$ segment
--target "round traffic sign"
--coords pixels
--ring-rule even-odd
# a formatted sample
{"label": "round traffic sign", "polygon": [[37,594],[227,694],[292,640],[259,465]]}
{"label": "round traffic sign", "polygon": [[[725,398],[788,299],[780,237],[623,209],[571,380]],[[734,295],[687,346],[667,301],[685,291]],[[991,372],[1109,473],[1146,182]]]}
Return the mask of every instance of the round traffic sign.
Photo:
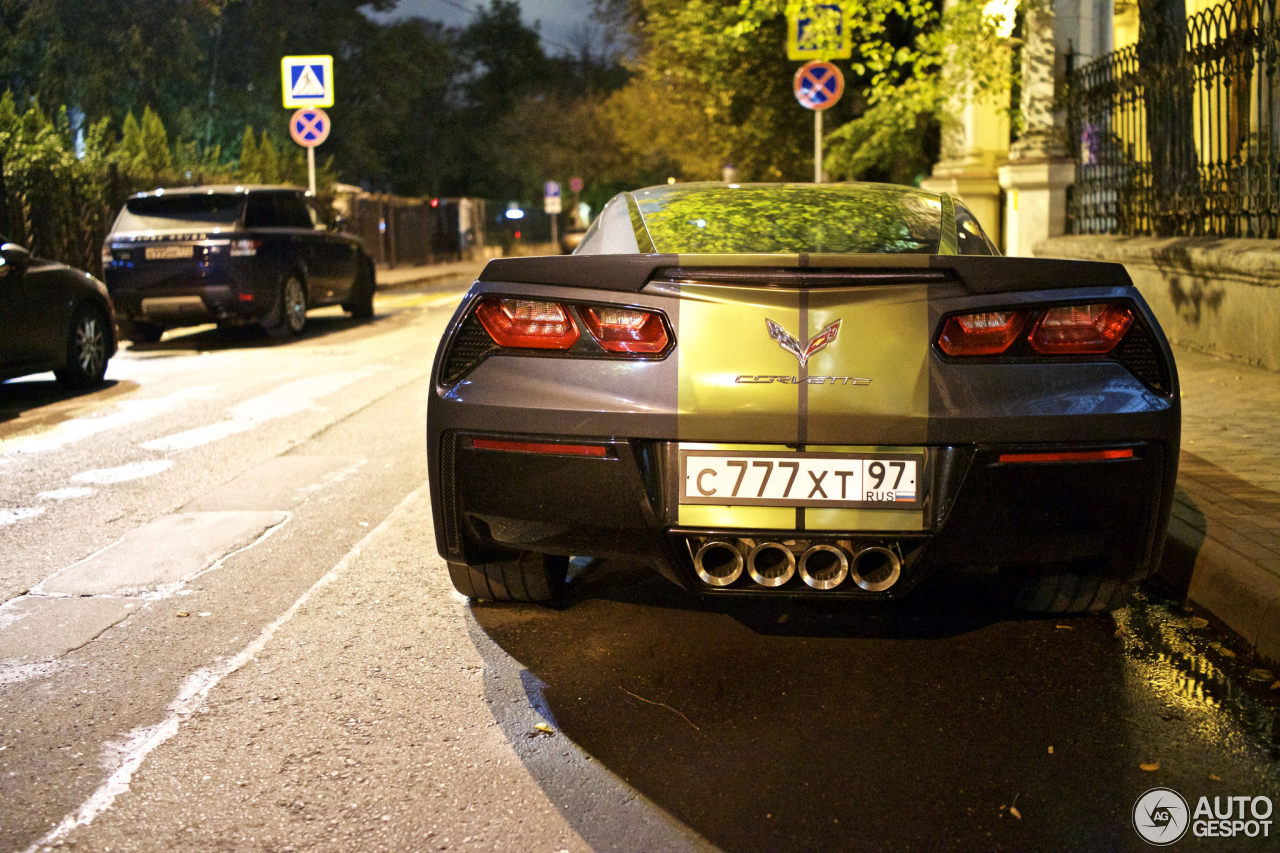
{"label": "round traffic sign", "polygon": [[290,120],[290,134],[294,141],[301,146],[308,148],[316,147],[325,141],[330,131],[330,121],[323,109],[312,107],[304,107],[294,112]]}
{"label": "round traffic sign", "polygon": [[793,88],[796,98],[803,107],[812,110],[824,110],[834,105],[843,92],[844,84],[843,76],[838,67],[831,62],[814,60],[806,63],[794,75]]}

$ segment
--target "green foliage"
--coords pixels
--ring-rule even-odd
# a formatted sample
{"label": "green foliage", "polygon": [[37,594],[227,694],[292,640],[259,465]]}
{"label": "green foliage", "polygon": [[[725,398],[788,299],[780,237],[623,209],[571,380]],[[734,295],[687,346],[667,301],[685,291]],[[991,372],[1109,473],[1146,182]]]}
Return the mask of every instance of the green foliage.
{"label": "green foliage", "polygon": [[[939,3],[928,0],[850,0],[853,57],[840,63],[847,79],[845,96],[824,114],[830,143],[824,164],[833,177],[911,180],[929,168],[938,131],[970,100],[1009,90],[1013,41],[998,35],[995,23],[984,10],[987,0],[959,0],[942,16]],[[634,85],[663,86],[684,95],[673,99],[665,114],[670,118],[700,108],[708,126],[695,142],[702,147],[709,139],[725,159],[737,166],[740,179],[803,179],[812,174],[812,138],[806,112],[795,103],[790,83],[798,64],[785,58],[787,0],[742,0],[732,3],[704,0],[598,0],[612,6],[625,2],[631,11],[634,29],[642,35],[643,51]],[[689,146],[676,145],[664,153],[676,163],[688,156]]]}

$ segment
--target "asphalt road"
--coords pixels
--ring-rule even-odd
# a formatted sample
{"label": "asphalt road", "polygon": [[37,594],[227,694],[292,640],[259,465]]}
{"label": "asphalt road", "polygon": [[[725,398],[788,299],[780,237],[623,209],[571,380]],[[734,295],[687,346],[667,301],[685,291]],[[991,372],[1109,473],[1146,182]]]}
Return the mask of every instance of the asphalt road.
{"label": "asphalt road", "polygon": [[[1195,810],[1201,796],[1274,809],[1280,789],[1276,676],[1240,659],[1204,621],[1148,591],[1110,618],[1017,619],[1004,610],[988,577],[937,582],[903,605],[855,609],[696,600],[635,565],[576,561],[569,599],[559,608],[468,604],[452,592],[432,539],[422,443],[429,361],[462,283],[381,294],[373,323],[318,311],[305,338],[285,344],[202,329],[122,352],[110,365],[110,387],[73,398],[46,377],[0,385],[0,743],[0,850],[471,850],[1148,849],[1132,826],[1135,802],[1152,787],[1172,788]],[[1280,814],[1265,837],[1186,837],[1172,849],[1274,849]]]}

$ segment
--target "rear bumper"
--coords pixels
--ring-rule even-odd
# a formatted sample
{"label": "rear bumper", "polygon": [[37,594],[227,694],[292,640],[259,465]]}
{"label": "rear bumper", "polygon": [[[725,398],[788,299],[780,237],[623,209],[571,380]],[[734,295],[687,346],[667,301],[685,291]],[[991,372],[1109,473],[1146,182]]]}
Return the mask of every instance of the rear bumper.
{"label": "rear bumper", "polygon": [[228,260],[215,264],[163,261],[129,264],[117,263],[105,269],[105,280],[118,313],[121,317],[132,321],[175,326],[206,322],[250,322],[260,319],[272,308],[276,278],[262,273],[247,261]]}
{"label": "rear bumper", "polygon": [[[1030,566],[1069,563],[1130,581],[1149,575],[1159,563],[1176,471],[1176,442],[1133,442],[926,446],[921,508],[905,516],[898,511],[871,510],[845,515],[794,508],[763,514],[732,508],[682,506],[678,495],[677,442],[601,438],[588,441],[605,449],[600,458],[472,447],[476,433],[449,430],[436,437],[432,481],[437,537],[443,557],[476,564],[522,550],[643,560],[686,589],[722,594],[811,594],[818,592],[797,576],[776,587],[756,583],[747,572],[728,585],[710,584],[695,570],[693,554],[710,540],[727,541],[745,556],[753,545],[765,542],[783,543],[798,557],[815,545],[828,545],[851,557],[869,548],[890,551],[902,562],[901,580],[890,589],[867,591],[850,580],[820,592],[825,595],[896,597],[935,569],[970,566]],[[1007,454],[1064,450],[1075,452],[1120,448],[1132,454],[1120,459],[1057,461],[1001,461]]]}

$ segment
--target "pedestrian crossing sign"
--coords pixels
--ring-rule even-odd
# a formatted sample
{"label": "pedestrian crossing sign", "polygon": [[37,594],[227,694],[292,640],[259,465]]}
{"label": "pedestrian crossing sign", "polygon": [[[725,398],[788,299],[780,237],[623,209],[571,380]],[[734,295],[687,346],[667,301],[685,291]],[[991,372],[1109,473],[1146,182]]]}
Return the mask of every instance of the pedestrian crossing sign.
{"label": "pedestrian crossing sign", "polygon": [[331,55],[313,55],[309,56],[287,56],[282,58],[283,103],[286,108],[315,107],[330,107],[334,104],[333,61]]}
{"label": "pedestrian crossing sign", "polygon": [[788,20],[787,41],[787,56],[793,60],[814,60],[849,59],[852,54],[852,4],[836,0],[794,0],[786,6]]}

